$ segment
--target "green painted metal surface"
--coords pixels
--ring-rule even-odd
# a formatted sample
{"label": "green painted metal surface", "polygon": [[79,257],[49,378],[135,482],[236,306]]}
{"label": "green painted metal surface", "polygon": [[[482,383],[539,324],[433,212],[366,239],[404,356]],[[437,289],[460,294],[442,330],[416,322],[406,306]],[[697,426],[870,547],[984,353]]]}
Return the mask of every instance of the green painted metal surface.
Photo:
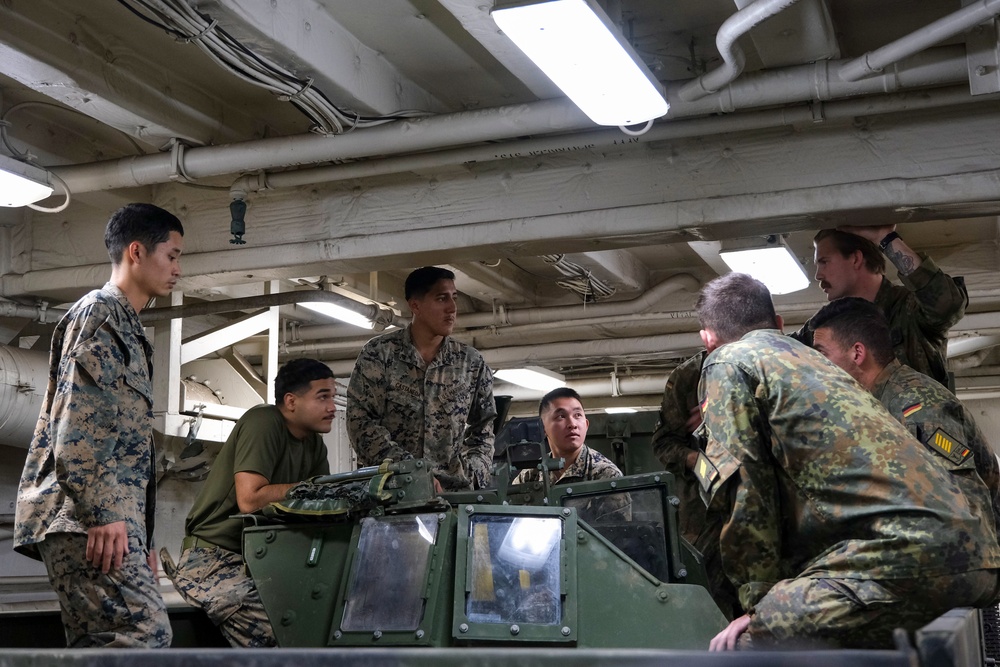
{"label": "green painted metal surface", "polygon": [[[475,646],[494,645],[700,649],[727,623],[701,584],[705,579],[698,555],[678,538],[671,475],[659,473],[548,488],[544,484],[503,487],[495,491],[434,495],[426,465],[411,460],[370,470],[380,487],[364,500],[352,495],[359,511],[344,511],[343,497],[330,505],[332,511],[324,517],[319,499],[304,516],[283,516],[290,524],[262,518],[244,534],[246,560],[282,647]],[[321,495],[340,484],[358,484],[357,474],[319,486]],[[505,482],[512,474],[498,475]]]}

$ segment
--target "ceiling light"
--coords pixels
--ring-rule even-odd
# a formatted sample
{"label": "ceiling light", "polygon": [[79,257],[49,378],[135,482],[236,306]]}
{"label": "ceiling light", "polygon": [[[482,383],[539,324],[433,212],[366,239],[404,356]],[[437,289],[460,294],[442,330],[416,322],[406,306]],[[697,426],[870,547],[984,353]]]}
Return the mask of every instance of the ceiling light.
{"label": "ceiling light", "polygon": [[604,409],[605,413],[610,414],[624,414],[635,413],[638,411],[636,408],[626,407],[608,407]]}
{"label": "ceiling light", "polygon": [[296,305],[298,305],[318,313],[344,322],[359,327],[367,329],[373,329],[373,323],[366,316],[339,305],[327,302],[301,302]]}
{"label": "ceiling light", "polygon": [[495,377],[507,382],[544,393],[565,385],[565,378],[561,375],[540,367],[531,366],[522,368],[500,370],[495,372]]}
{"label": "ceiling light", "polygon": [[748,274],[764,283],[772,294],[776,295],[794,292],[808,287],[809,280],[802,266],[781,237],[774,235],[764,237],[723,241],[719,255],[733,272]]}
{"label": "ceiling light", "polygon": [[49,176],[46,170],[4,155],[0,155],[0,206],[9,207],[25,206],[44,199],[52,194],[53,189],[49,183]]}
{"label": "ceiling light", "polygon": [[490,13],[498,27],[597,125],[620,126],[645,122],[665,115],[669,107],[661,92],[661,86],[601,8],[593,0],[499,1]]}

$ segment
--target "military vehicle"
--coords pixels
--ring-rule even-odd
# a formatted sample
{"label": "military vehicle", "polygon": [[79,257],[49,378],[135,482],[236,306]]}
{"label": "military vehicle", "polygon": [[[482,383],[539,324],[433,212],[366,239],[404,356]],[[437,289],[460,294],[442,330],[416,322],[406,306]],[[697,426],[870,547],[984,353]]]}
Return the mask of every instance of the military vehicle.
{"label": "military vehicle", "polygon": [[[291,500],[269,506],[267,516],[284,520],[276,524],[258,516],[244,534],[244,554],[281,646],[471,646],[504,643],[576,647],[702,649],[728,623],[707,592],[700,556],[680,541],[676,528],[676,499],[668,472],[550,487],[547,482],[507,486],[517,470],[555,463],[542,457],[538,443],[524,443],[507,448],[511,465],[501,466],[497,490],[436,495],[424,460],[402,461],[321,478],[297,488]],[[628,623],[608,622],[615,617],[633,617]]]}

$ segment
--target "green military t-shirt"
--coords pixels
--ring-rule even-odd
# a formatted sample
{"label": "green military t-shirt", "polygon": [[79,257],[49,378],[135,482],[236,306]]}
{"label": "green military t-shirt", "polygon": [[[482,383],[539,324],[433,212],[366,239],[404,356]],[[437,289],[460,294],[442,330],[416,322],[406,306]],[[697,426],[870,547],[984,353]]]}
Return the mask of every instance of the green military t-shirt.
{"label": "green military t-shirt", "polygon": [[316,475],[329,474],[327,450],[319,434],[313,434],[302,440],[296,439],[289,431],[277,406],[268,404],[251,408],[239,420],[217,456],[210,473],[186,520],[186,534],[195,536],[235,552],[242,552],[241,536],[243,527],[242,520],[228,518],[240,513],[236,498],[234,475],[238,472],[252,472],[262,475],[272,484],[296,483]]}

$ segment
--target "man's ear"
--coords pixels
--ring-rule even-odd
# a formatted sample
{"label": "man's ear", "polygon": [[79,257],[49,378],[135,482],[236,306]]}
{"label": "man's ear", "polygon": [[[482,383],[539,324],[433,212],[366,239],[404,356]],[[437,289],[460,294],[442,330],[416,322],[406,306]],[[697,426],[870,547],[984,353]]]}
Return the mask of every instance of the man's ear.
{"label": "man's ear", "polygon": [[702,329],[698,332],[707,351],[711,352],[719,346],[718,338],[713,331],[706,329]]}
{"label": "man's ear", "polygon": [[125,249],[123,254],[127,256],[131,263],[136,264],[140,263],[145,253],[145,249],[141,242],[137,241],[131,241]]}
{"label": "man's ear", "polygon": [[776,323],[776,327],[779,331],[783,331],[784,323],[782,316],[776,314],[775,319]]}
{"label": "man's ear", "polygon": [[866,264],[864,255],[861,250],[855,250],[851,255],[851,259],[852,265],[856,270],[860,270],[865,268]]}
{"label": "man's ear", "polygon": [[852,347],[852,360],[856,366],[860,368],[864,365],[869,355],[868,355],[866,346],[860,342],[855,342]]}

